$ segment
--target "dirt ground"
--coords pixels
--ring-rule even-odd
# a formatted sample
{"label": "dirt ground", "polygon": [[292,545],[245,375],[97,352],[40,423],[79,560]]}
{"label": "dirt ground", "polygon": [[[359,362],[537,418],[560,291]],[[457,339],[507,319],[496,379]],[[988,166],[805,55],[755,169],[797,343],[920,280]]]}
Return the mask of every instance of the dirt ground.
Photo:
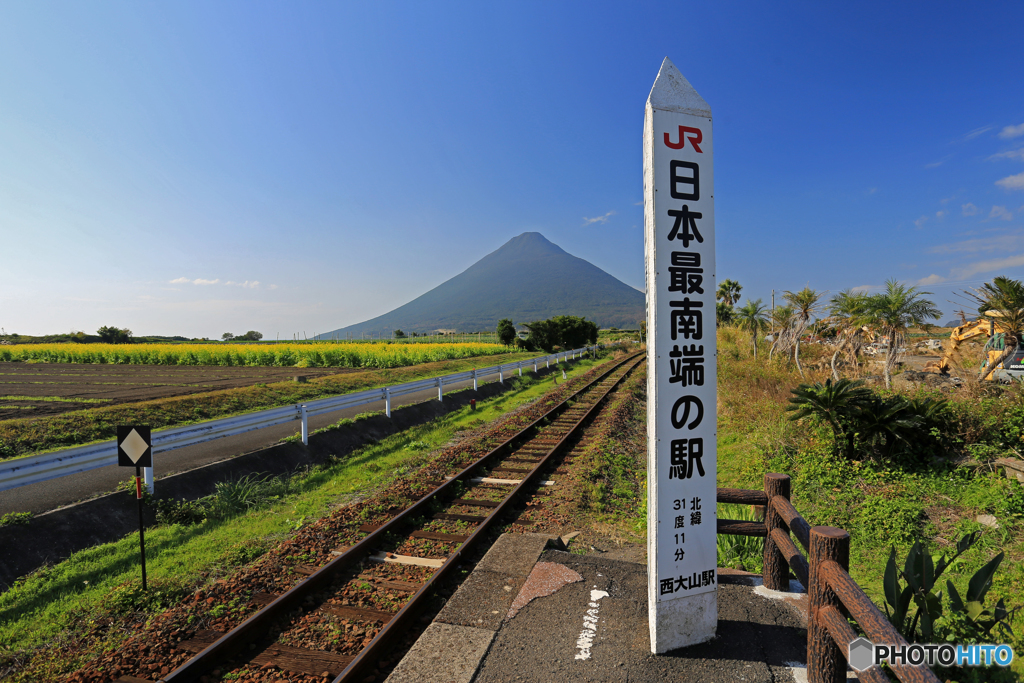
{"label": "dirt ground", "polygon": [[0,420],[53,415],[81,409],[171,397],[290,380],[298,376],[310,378],[362,371],[362,368],[294,368],[195,366],[117,365],[20,363],[0,363]]}

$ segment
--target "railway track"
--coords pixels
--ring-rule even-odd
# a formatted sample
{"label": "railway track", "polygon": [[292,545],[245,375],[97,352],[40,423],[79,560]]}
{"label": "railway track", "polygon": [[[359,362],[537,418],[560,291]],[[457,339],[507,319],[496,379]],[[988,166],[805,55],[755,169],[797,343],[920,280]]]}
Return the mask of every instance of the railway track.
{"label": "railway track", "polygon": [[[375,672],[376,663],[405,635],[441,583],[453,577],[469,553],[479,550],[488,537],[488,529],[553,483],[543,478],[556,459],[570,446],[610,392],[645,359],[636,353],[614,364],[560,403],[453,476],[430,482],[432,490],[407,507],[388,510],[393,516],[382,524],[367,523],[358,528],[367,535],[350,546],[332,550],[333,558],[321,566],[292,565],[296,580],[282,592],[256,592],[251,599],[260,608],[229,631],[199,630],[175,649],[193,654],[184,663],[156,679],[121,676],[120,683],[189,683],[245,677],[243,672],[264,669],[289,672],[293,680],[364,681]],[[339,648],[326,637],[298,638],[297,634],[324,633],[333,629],[364,635],[359,652]],[[298,640],[317,643],[322,649],[294,646]]]}

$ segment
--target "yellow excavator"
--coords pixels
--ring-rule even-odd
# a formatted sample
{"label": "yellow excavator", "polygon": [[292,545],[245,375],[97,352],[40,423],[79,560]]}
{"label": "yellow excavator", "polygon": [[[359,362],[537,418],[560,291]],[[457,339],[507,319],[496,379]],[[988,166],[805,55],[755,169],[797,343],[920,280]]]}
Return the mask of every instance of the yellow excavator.
{"label": "yellow excavator", "polygon": [[[924,368],[925,373],[948,374],[953,360],[964,342],[983,336],[988,336],[988,341],[985,346],[986,358],[982,364],[982,368],[998,361],[1004,354],[1007,332],[1011,332],[998,320],[999,312],[987,311],[983,317],[977,320],[964,323],[953,330],[950,336],[950,342],[940,360],[927,363]],[[990,381],[1008,382],[1015,379],[1024,379],[1024,347],[1019,346],[986,378]]]}

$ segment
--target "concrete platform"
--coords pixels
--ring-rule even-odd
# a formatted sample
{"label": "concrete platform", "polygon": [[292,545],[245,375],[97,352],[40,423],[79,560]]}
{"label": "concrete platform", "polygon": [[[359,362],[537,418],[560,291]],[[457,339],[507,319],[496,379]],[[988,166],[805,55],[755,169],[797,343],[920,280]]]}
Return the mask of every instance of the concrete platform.
{"label": "concrete platform", "polygon": [[760,577],[719,574],[719,634],[713,641],[657,656],[650,653],[646,598],[646,566],[547,548],[549,537],[541,535],[504,535],[497,542],[386,681],[390,683],[502,683],[513,681],[564,683],[590,681],[686,681],[690,683],[803,683],[806,679],[806,597],[800,584],[793,582],[796,593],[779,593],[760,586]]}

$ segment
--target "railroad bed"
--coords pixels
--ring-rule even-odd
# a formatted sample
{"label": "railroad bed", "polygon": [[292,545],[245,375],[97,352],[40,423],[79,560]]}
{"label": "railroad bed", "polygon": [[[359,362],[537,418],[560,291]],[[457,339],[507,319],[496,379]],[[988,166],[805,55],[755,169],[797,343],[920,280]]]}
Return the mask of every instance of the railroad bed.
{"label": "railroad bed", "polygon": [[[375,680],[379,660],[392,657],[440,586],[447,588],[469,569],[467,556],[483,554],[491,526],[509,522],[525,507],[535,507],[555,482],[547,479],[608,395],[645,359],[636,353],[602,368],[589,382],[531,421],[452,476],[444,476],[443,464],[428,465],[418,483],[397,482],[390,498],[396,505],[378,514],[347,521],[360,533],[337,535],[340,540],[334,548],[326,525],[313,544],[294,539],[284,543],[275,562],[266,563],[241,586],[221,582],[204,591],[206,604],[194,604],[194,628],[178,628],[162,635],[174,645],[169,649],[140,645],[135,657],[120,656],[122,664],[107,670],[110,679],[124,683],[179,683],[223,680],[356,681]],[[516,523],[528,527],[534,523],[519,519]],[[98,680],[93,675],[73,680]]]}

